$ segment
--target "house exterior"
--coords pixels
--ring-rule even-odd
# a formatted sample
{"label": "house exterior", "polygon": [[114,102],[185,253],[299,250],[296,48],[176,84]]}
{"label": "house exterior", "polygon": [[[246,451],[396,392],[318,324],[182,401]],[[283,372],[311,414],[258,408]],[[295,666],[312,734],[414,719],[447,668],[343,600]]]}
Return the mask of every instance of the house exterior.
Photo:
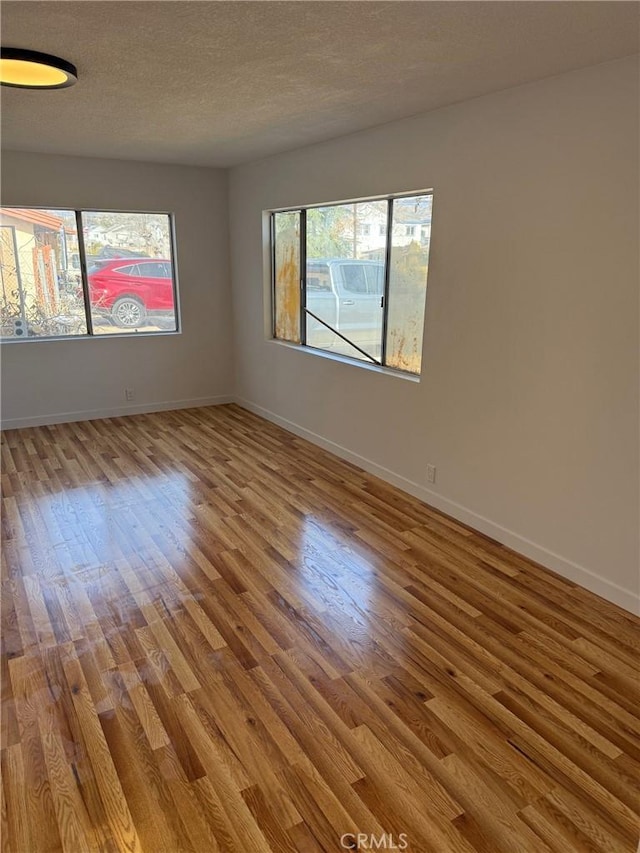
{"label": "house exterior", "polygon": [[31,309],[41,309],[48,317],[60,311],[60,287],[73,279],[78,257],[78,244],[75,221],[71,212],[54,212],[40,209],[2,208],[0,212],[0,295],[3,317],[22,316]]}
{"label": "house exterior", "polygon": [[[392,228],[392,246],[397,247],[407,246],[415,242],[428,251],[430,239],[431,221],[431,197],[427,197],[416,206],[415,199],[398,199],[395,204],[395,213]],[[358,216],[356,228],[356,235],[359,254],[374,259],[381,259],[386,248],[387,226],[386,212],[378,204],[358,205]]]}

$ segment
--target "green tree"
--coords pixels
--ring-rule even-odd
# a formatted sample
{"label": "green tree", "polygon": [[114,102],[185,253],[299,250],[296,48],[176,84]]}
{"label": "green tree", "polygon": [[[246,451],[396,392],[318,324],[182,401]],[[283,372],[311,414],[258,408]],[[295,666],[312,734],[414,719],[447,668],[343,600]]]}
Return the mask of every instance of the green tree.
{"label": "green tree", "polygon": [[348,257],[352,251],[353,233],[353,224],[351,208],[346,206],[333,206],[321,208],[312,208],[307,211],[307,257],[311,259],[316,258]]}

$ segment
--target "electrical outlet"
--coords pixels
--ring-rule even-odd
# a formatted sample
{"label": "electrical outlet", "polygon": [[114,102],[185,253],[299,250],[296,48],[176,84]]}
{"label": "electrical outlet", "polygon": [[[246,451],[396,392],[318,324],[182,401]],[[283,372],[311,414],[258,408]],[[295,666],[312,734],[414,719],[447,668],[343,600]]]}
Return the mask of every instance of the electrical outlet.
{"label": "electrical outlet", "polygon": [[436,467],[431,464],[427,464],[427,482],[434,484],[436,481]]}
{"label": "electrical outlet", "polygon": [[133,401],[134,399],[134,389],[130,388],[126,388],[125,391],[125,399],[128,401]]}

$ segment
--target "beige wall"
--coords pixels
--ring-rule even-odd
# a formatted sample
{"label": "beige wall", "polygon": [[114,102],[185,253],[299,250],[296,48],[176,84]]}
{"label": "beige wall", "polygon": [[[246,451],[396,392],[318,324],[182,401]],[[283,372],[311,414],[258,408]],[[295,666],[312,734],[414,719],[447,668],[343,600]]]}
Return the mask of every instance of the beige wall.
{"label": "beige wall", "polygon": [[[2,414],[5,427],[197,404],[226,398],[232,391],[232,355],[227,217],[227,174],[222,170],[147,164],[130,162],[6,152],[2,156],[2,203],[7,206],[17,205],[175,212],[182,334],[141,338],[112,338],[41,342],[14,342],[2,346]],[[135,398],[131,404],[125,401],[125,388],[134,388]]]}
{"label": "beige wall", "polygon": [[[638,62],[627,59],[552,78],[234,169],[231,174],[230,196],[236,375],[236,394],[250,406],[356,461],[580,583],[633,610],[638,590]],[[268,297],[263,275],[263,209],[434,187],[434,209],[422,380],[416,383],[312,355],[266,340]],[[437,485],[426,489],[426,462],[437,465]]]}

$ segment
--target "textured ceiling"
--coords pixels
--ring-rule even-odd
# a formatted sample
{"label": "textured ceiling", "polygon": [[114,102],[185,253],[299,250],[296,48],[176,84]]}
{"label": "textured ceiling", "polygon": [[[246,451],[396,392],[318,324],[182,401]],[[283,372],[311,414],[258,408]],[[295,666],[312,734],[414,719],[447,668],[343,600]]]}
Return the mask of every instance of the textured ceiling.
{"label": "textured ceiling", "polygon": [[71,89],[43,92],[2,89],[2,143],[9,149],[205,165],[228,166],[358,130],[479,95],[638,52],[639,5],[634,2],[253,2],[110,2],[27,2],[2,2],[2,45],[32,48],[63,56],[78,66],[79,83]]}

